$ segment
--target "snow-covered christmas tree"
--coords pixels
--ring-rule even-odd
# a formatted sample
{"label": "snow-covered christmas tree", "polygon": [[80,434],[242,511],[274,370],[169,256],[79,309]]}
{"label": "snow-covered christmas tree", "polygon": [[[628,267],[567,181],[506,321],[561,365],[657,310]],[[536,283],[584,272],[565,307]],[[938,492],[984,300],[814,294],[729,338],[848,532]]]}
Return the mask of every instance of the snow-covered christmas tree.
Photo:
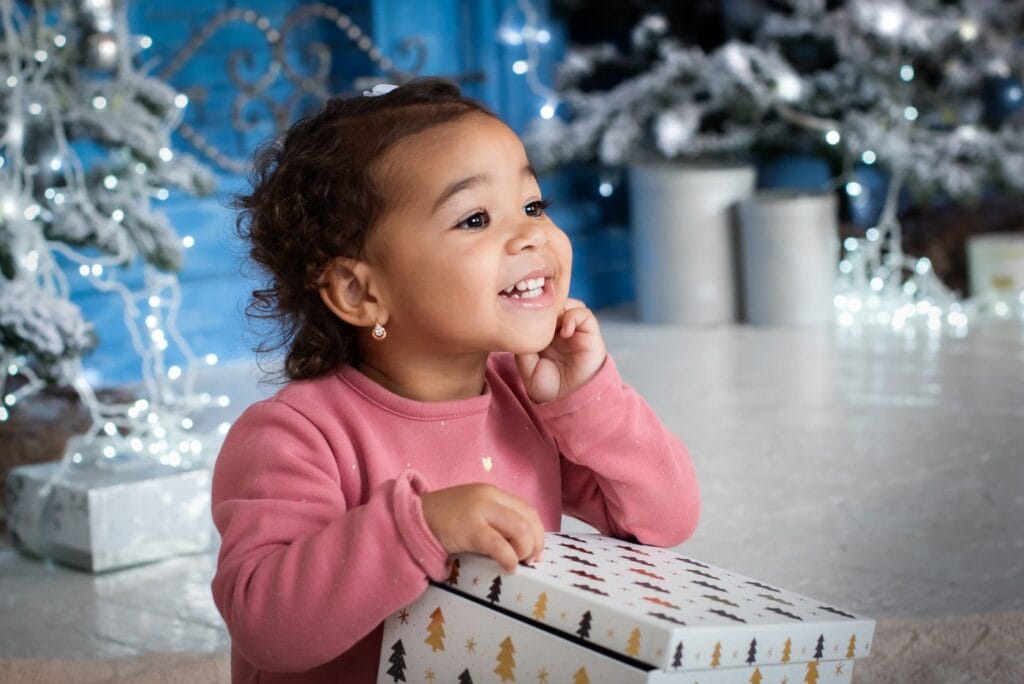
{"label": "snow-covered christmas tree", "polygon": [[857,165],[878,165],[890,178],[881,219],[860,238],[849,238],[840,268],[838,304],[849,317],[870,310],[895,325],[912,316],[924,316],[930,324],[964,325],[966,307],[934,274],[928,260],[905,256],[897,207],[908,189],[919,202],[937,196],[953,202],[976,201],[990,190],[1024,191],[1024,40],[1024,2],[927,0],[900,1],[738,0],[722,4],[723,40],[702,46],[680,38],[680,11],[648,13],[633,29],[626,49],[612,42],[572,46],[560,67],[556,87],[566,122],[538,120],[526,137],[531,156],[542,169],[573,161],[618,165],[651,157],[666,159],[747,155],[758,148],[800,151],[817,145],[839,156],[841,170],[833,183],[853,197],[867,191],[853,176]]}
{"label": "snow-covered christmas tree", "polygon": [[[153,209],[153,200],[166,199],[172,187],[194,194],[213,191],[213,175],[194,158],[171,151],[171,138],[188,98],[147,73],[142,59],[151,39],[129,33],[124,0],[103,0],[19,2],[0,0],[0,208],[0,398],[0,419],[7,419],[11,409],[48,384],[72,386],[89,410],[93,425],[85,436],[68,447],[80,461],[96,451],[107,457],[140,451],[168,462],[180,463],[197,444],[186,437],[189,421],[182,419],[191,388],[172,384],[180,375],[163,367],[164,352],[172,343],[189,355],[187,344],[177,335],[173,320],[180,302],[175,272],[182,264],[183,246],[164,214]],[[71,278],[79,278],[101,291],[120,294],[124,316],[142,365],[145,395],[134,403],[111,405],[98,401],[84,374],[81,359],[101,338],[70,300]],[[119,277],[127,267],[141,266],[144,282],[142,290],[130,290]]]}
{"label": "snow-covered christmas tree", "polygon": [[902,190],[909,189],[919,202],[938,196],[957,202],[980,200],[991,189],[1024,192],[1024,112],[1018,111],[1023,98],[1020,79],[1024,73],[1024,46],[1019,38],[1024,27],[1024,2],[914,0],[906,3],[889,0],[831,3],[820,0],[786,0],[761,9],[747,38],[756,45],[780,52],[800,75],[794,101],[777,107],[782,119],[764,135],[784,139],[800,133],[820,137],[843,151],[845,176],[838,179],[850,195],[859,195],[866,190],[850,176],[856,164],[879,165],[887,171],[890,179],[881,218],[862,239],[847,239],[839,299],[848,317],[866,308],[897,324],[910,316],[925,315],[933,325],[945,318],[955,325],[966,321],[958,299],[935,277],[928,260],[906,256],[897,210]]}

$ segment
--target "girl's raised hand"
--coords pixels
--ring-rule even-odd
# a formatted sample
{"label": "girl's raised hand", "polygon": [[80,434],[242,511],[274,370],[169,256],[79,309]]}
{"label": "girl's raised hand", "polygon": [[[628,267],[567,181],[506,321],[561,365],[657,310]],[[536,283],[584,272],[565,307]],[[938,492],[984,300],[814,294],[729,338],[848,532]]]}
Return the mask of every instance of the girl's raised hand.
{"label": "girl's raised hand", "polygon": [[520,561],[539,560],[544,547],[544,527],[535,509],[527,501],[500,488],[486,483],[471,483],[420,494],[424,519],[434,535],[448,553],[472,552],[491,557],[502,565],[507,571],[512,572]]}
{"label": "girl's raised hand", "polygon": [[569,394],[592,378],[603,365],[606,355],[606,348],[595,316],[580,300],[568,299],[558,322],[554,338],[549,346],[538,353],[516,355],[516,363],[530,398],[537,403],[551,401]]}

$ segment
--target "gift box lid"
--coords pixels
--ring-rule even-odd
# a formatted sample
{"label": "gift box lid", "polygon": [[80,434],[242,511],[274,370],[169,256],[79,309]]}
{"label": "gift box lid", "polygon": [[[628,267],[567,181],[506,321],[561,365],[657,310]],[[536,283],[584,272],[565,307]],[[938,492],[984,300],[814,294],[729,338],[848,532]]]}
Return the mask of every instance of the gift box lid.
{"label": "gift box lid", "polygon": [[626,542],[602,535],[547,533],[542,560],[534,565],[520,565],[514,573],[507,573],[492,558],[464,553],[454,560],[451,573],[443,587],[469,596],[484,604],[597,649],[658,668],[679,671],[775,664],[815,660],[840,660],[868,656],[875,621],[800,595],[678,554],[671,550]]}

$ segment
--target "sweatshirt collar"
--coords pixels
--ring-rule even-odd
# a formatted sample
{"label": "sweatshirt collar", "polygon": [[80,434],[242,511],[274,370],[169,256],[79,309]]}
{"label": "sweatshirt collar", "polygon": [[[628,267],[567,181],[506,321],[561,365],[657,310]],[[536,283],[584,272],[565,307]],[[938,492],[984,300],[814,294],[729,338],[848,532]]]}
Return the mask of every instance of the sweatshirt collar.
{"label": "sweatshirt collar", "polygon": [[487,369],[483,392],[478,396],[447,401],[425,402],[401,396],[382,386],[352,366],[347,364],[337,373],[342,380],[369,401],[390,412],[405,417],[423,420],[437,420],[457,417],[484,412],[489,408],[491,401],[491,368]]}

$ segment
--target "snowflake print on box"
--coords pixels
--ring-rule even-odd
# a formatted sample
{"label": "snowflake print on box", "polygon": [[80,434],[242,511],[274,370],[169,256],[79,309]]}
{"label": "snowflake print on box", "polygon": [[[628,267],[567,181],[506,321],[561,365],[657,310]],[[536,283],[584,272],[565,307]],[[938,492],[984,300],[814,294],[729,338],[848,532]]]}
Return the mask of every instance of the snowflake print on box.
{"label": "snowflake print on box", "polygon": [[[449,672],[451,681],[500,682],[679,682],[713,684],[720,682],[791,683],[808,681],[838,683],[852,681],[853,659],[868,655],[875,623],[871,620],[809,598],[711,566],[668,550],[625,542],[600,535],[547,534],[543,561],[507,574],[490,558],[465,553],[456,560],[448,580],[433,586],[408,609],[408,620],[388,619],[378,681],[428,681]],[[395,650],[404,647],[402,679],[396,679]],[[445,643],[467,644],[441,653]]]}

